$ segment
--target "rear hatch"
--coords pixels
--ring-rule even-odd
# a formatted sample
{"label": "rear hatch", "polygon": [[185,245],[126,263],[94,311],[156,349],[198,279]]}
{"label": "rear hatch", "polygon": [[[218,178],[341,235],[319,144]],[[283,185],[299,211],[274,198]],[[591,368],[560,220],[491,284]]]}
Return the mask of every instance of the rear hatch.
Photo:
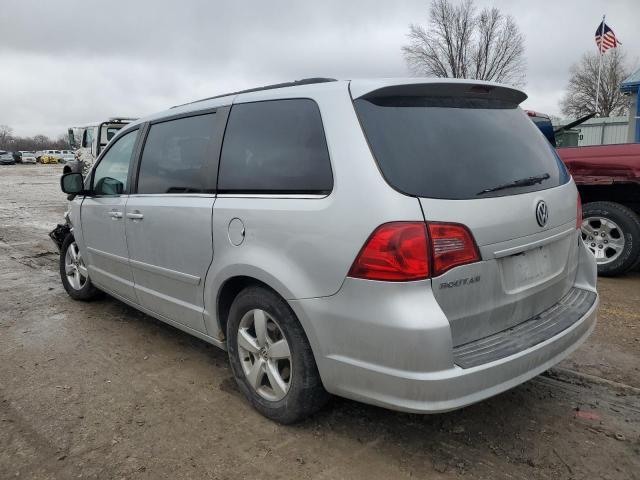
{"label": "rear hatch", "polygon": [[436,299],[451,323],[454,347],[497,333],[521,323],[558,303],[574,285],[579,240],[576,230],[577,191],[564,166],[546,139],[518,106],[526,97],[522,92],[498,85],[457,82],[384,86],[354,98],[354,105],[380,170],[389,184],[398,191],[418,198],[426,221],[461,224],[467,227],[475,240],[481,259],[470,264],[454,267],[432,279],[432,287]]}

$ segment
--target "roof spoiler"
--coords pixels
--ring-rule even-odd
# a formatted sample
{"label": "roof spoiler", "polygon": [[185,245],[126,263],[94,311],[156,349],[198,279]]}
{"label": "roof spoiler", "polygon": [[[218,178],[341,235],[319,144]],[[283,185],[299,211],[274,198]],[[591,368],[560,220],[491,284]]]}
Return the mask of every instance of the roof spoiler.
{"label": "roof spoiler", "polygon": [[505,101],[518,105],[528,98],[524,92],[511,87],[491,82],[483,82],[454,79],[438,80],[431,79],[423,80],[416,79],[404,82],[380,81],[376,82],[366,81],[352,81],[350,85],[351,94],[354,99],[359,98],[369,99],[392,96],[447,96],[483,98],[487,98]]}

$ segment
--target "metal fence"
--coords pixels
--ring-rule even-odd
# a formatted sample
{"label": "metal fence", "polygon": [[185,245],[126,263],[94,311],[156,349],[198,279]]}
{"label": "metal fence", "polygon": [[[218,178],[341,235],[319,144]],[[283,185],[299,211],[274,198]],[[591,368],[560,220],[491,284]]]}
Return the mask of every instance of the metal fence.
{"label": "metal fence", "polygon": [[[577,135],[577,145],[580,146],[627,143],[628,125],[628,116],[615,117],[595,118],[587,121],[572,130]],[[558,127],[568,123],[568,120],[564,120],[558,123]]]}

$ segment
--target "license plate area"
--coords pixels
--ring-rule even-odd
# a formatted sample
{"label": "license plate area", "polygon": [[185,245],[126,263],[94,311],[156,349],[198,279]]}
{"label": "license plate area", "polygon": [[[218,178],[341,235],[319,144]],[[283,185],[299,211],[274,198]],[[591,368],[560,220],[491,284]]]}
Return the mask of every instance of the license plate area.
{"label": "license plate area", "polygon": [[506,292],[515,293],[544,283],[554,278],[564,270],[566,265],[569,243],[564,239],[546,245],[540,246],[500,259],[503,286]]}

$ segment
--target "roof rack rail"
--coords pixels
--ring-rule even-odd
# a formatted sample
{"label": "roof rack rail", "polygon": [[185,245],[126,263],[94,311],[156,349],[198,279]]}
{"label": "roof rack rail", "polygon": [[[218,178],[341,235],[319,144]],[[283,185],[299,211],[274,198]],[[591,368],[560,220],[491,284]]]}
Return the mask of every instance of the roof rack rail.
{"label": "roof rack rail", "polygon": [[205,101],[228,96],[260,91],[295,86],[331,82],[338,81],[334,78],[316,77],[306,78],[293,81],[253,88],[222,94],[193,101],[178,105],[173,106],[170,108],[175,108]]}
{"label": "roof rack rail", "polygon": [[111,117],[105,122],[102,123],[111,122],[118,123],[118,122],[122,123],[123,122],[131,122],[137,120],[137,118],[129,117]]}

